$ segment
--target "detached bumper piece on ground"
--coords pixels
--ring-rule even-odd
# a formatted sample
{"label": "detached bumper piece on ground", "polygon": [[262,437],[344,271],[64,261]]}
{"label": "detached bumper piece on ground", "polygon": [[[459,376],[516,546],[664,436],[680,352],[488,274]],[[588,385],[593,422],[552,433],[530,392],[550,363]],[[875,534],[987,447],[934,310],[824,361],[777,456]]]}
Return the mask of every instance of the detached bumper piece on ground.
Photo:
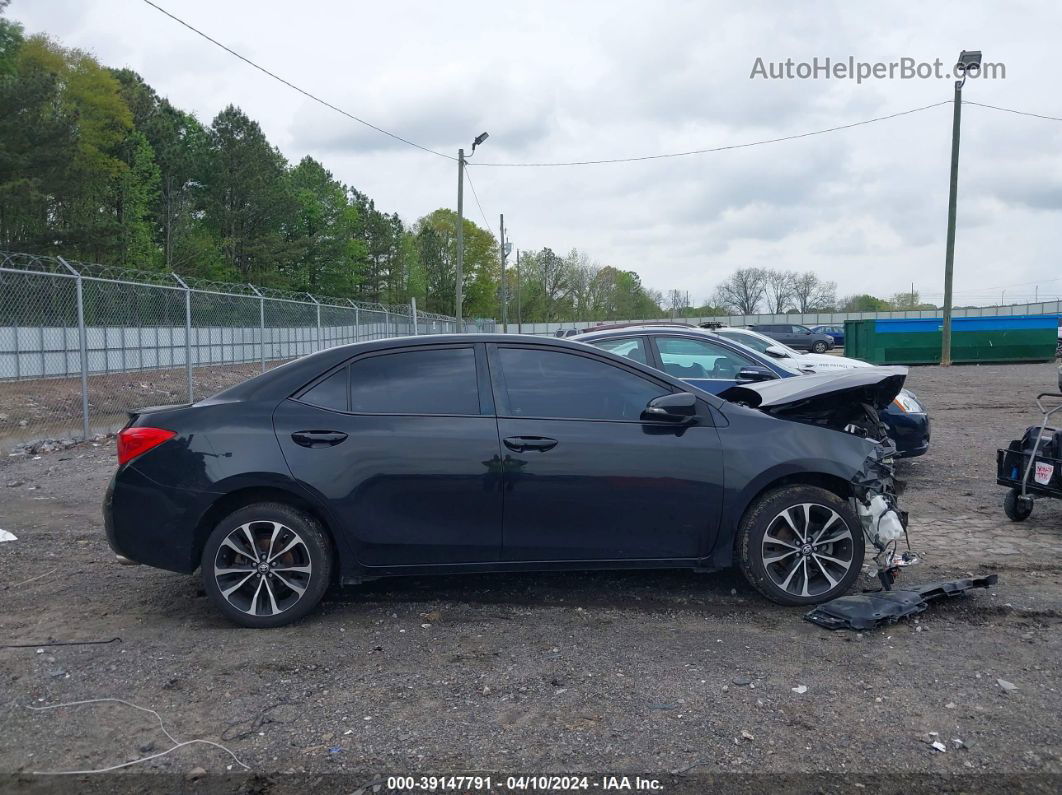
{"label": "detached bumper piece on ground", "polygon": [[997,583],[998,575],[992,575],[931,583],[906,589],[866,593],[843,596],[820,605],[806,614],[805,619],[822,627],[833,630],[842,629],[863,630],[876,628],[925,611],[930,601],[943,597],[953,597],[964,594],[974,588],[987,588]]}

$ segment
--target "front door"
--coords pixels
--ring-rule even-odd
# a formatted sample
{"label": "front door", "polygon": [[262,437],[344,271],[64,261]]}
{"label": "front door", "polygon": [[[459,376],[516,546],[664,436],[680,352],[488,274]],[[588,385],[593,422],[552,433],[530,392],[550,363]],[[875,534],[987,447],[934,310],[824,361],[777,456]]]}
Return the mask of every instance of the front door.
{"label": "front door", "polygon": [[[332,510],[333,519],[353,545],[358,561],[366,567],[486,562],[499,560],[501,543],[501,462],[498,437],[482,346],[458,345],[386,351],[363,356],[327,375],[274,411],[274,425],[292,475]],[[478,388],[482,376],[486,389]]]}
{"label": "front door", "polygon": [[697,424],[678,426],[658,421],[643,422],[639,417],[649,400],[672,391],[668,385],[591,353],[561,351],[515,345],[488,346],[505,470],[503,538],[503,559],[511,561],[588,561],[648,559],[687,559],[707,556],[716,535],[721,506],[723,461],[718,435],[706,406]]}

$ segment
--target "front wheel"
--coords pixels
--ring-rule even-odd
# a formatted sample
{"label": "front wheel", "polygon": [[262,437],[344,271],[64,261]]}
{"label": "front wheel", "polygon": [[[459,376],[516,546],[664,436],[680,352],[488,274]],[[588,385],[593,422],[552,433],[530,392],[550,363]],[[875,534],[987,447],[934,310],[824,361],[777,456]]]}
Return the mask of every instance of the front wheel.
{"label": "front wheel", "polygon": [[282,503],[258,503],[238,510],[221,521],[208,538],[202,554],[202,580],[206,593],[225,616],[239,625],[251,628],[274,628],[290,623],[304,616],[316,607],[330,583],[333,561],[331,545],[322,527],[312,516]]}
{"label": "front wheel", "polygon": [[781,487],[758,498],[742,520],[737,539],[737,557],[743,574],[753,587],[770,600],[784,605],[811,605],[827,601],[848,592],[859,577],[864,557],[865,544],[859,520],[848,501],[822,488],[802,485]]}
{"label": "front wheel", "polygon": [[1023,521],[1031,515],[1033,508],[1033,502],[1031,498],[1027,497],[1023,498],[1019,489],[1012,488],[1006,494],[1003,502],[1003,506],[1005,514],[1011,521],[1018,522]]}
{"label": "front wheel", "polygon": [[828,346],[826,342],[820,340],[813,344],[813,351],[820,354],[824,353],[828,350]]}

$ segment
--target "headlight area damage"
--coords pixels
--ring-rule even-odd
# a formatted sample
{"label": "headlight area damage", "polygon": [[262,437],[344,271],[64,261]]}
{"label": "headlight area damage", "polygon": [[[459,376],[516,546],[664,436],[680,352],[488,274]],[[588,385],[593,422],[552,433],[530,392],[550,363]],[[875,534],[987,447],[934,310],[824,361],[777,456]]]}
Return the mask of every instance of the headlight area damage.
{"label": "headlight area damage", "polygon": [[[877,552],[873,557],[882,591],[839,597],[816,607],[805,616],[809,621],[831,629],[866,629],[923,611],[931,599],[963,593],[974,587],[987,587],[996,582],[996,575],[892,590],[900,569],[918,562],[919,558],[910,548],[907,513],[899,508],[897,498],[904,484],[895,478],[895,449],[878,414],[900,394],[908,369],[900,367],[875,367],[811,375],[804,377],[738,385],[720,393],[723,398],[775,416],[842,432],[876,441],[859,470],[851,479],[854,505],[867,540]],[[901,539],[906,549],[899,550]]]}

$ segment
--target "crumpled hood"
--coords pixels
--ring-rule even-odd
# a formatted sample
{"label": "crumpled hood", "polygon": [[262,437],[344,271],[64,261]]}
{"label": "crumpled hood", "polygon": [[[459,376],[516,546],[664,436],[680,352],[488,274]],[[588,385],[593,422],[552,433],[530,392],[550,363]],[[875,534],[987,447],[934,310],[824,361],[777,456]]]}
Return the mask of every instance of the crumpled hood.
{"label": "crumpled hood", "polygon": [[880,409],[887,407],[896,397],[902,388],[908,371],[906,367],[860,367],[852,369],[736,385],[719,394],[723,399],[760,409],[777,408],[822,398],[835,398],[850,394],[853,399],[863,403],[869,403]]}

